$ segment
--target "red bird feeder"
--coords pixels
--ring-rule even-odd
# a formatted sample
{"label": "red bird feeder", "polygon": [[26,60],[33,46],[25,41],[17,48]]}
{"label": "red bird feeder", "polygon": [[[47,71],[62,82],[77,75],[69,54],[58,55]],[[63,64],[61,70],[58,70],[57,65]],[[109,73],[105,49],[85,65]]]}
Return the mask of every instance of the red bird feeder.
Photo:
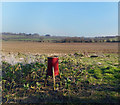
{"label": "red bird feeder", "polygon": [[54,74],[55,76],[59,75],[59,70],[58,57],[54,56],[56,57],[48,57],[48,64],[47,75],[52,76],[53,74],[53,72],[52,68],[54,68]]}
{"label": "red bird feeder", "polygon": [[[47,77],[49,76],[53,76],[54,86],[54,91],[55,89],[55,76],[59,75],[59,68],[58,57],[56,56],[51,56],[53,57],[48,57],[48,63],[47,72],[45,80],[45,86],[47,82]],[[61,78],[61,77],[60,76],[60,78]]]}

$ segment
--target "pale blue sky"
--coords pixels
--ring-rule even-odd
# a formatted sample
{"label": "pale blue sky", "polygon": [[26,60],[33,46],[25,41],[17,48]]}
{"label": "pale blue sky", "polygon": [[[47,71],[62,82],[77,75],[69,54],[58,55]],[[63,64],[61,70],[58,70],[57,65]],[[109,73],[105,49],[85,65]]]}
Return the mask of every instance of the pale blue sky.
{"label": "pale blue sky", "polygon": [[17,32],[34,33],[38,33],[41,35],[49,34],[53,35],[66,36],[96,36],[113,35],[117,35],[118,31],[118,3],[116,2],[44,2],[4,2],[2,5],[2,26],[3,32],[14,32],[19,33]]}

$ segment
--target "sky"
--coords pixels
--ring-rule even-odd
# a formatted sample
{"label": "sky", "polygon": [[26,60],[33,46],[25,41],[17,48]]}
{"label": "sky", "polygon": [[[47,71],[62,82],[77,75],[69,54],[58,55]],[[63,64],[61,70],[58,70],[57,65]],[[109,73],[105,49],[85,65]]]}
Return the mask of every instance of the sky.
{"label": "sky", "polygon": [[116,35],[118,34],[118,3],[116,2],[3,2],[2,5],[2,31],[5,32],[9,32],[20,33],[18,32],[25,33],[38,33],[42,35],[48,34],[58,36],[90,36],[88,37],[97,36]]}
{"label": "sky", "polygon": [[0,0],[3,2],[119,2],[119,0]]}

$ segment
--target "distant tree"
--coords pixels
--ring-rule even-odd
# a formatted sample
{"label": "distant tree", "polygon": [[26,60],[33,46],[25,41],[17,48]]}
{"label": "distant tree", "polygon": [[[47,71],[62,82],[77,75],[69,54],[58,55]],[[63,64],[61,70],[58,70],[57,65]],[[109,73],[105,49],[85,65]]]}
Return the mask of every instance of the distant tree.
{"label": "distant tree", "polygon": [[106,42],[111,42],[110,39],[107,39]]}
{"label": "distant tree", "polygon": [[47,37],[48,37],[52,36],[49,34],[44,35]]}
{"label": "distant tree", "polygon": [[118,42],[116,40],[112,40],[112,42]]}
{"label": "distant tree", "polygon": [[35,36],[39,36],[39,34],[37,33],[32,34]]}

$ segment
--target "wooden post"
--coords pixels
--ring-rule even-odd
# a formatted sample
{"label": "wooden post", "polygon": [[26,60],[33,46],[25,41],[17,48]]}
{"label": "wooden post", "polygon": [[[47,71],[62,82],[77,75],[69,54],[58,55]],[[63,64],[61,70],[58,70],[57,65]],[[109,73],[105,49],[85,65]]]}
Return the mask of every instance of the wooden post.
{"label": "wooden post", "polygon": [[54,71],[54,67],[52,67],[53,75],[54,87],[54,91],[55,89],[55,76]]}

